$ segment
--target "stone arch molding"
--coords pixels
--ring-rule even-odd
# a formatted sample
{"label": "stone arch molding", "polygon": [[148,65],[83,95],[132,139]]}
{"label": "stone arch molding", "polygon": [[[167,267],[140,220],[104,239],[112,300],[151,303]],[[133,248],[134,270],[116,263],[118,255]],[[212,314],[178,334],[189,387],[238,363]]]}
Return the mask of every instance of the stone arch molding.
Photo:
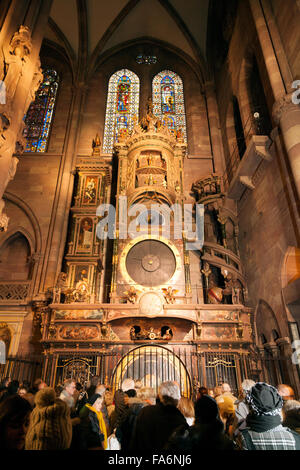
{"label": "stone arch molding", "polygon": [[273,331],[277,332],[279,337],[282,337],[279,325],[275,314],[273,310],[268,303],[264,299],[260,299],[255,310],[254,317],[254,323],[256,340],[256,344],[262,346],[261,336],[264,335],[268,343],[274,342],[274,338]]}
{"label": "stone arch molding", "polygon": [[11,220],[7,231],[0,242],[0,246],[2,246],[8,238],[18,231],[24,235],[27,239],[29,243],[31,250],[31,254],[36,253],[40,253],[42,247],[42,243],[41,230],[38,220],[35,214],[28,204],[12,193],[6,192],[4,198],[9,202],[16,206],[24,213],[26,218],[29,222],[29,224],[32,229],[32,233],[30,233],[28,229],[25,228],[20,224]]}

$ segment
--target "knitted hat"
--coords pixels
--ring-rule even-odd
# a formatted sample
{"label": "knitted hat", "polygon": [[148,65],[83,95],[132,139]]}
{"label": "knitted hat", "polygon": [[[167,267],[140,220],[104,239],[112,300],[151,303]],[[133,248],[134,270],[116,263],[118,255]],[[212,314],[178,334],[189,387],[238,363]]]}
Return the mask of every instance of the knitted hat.
{"label": "knitted hat", "polygon": [[67,449],[70,447],[72,436],[72,425],[70,417],[70,411],[66,403],[61,400],[56,398],[55,389],[48,387],[39,391],[35,397],[35,402],[36,406],[31,414],[30,423],[26,436],[25,447],[26,450],[62,450]]}
{"label": "knitted hat", "polygon": [[137,393],[135,389],[130,389],[126,391],[125,394],[129,397],[131,398],[136,397]]}
{"label": "knitted hat", "polygon": [[254,414],[259,415],[270,415],[274,416],[280,414],[283,403],[282,397],[279,394],[276,388],[272,386],[262,382],[258,382],[247,392],[246,397],[247,402]]}
{"label": "knitted hat", "polygon": [[95,405],[93,404],[95,403],[97,399],[102,397],[102,395],[96,393],[94,394],[88,399],[87,403],[91,405]]}
{"label": "knitted hat", "polygon": [[195,420],[196,422],[207,423],[215,420],[219,418],[219,411],[218,406],[215,400],[211,397],[207,395],[203,395],[195,404]]}

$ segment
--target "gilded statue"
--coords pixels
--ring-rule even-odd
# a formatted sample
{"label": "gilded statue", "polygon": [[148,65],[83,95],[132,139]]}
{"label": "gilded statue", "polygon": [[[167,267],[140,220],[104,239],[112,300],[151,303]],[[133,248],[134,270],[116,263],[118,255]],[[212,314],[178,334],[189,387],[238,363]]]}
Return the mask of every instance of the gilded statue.
{"label": "gilded statue", "polygon": [[135,304],[137,300],[137,298],[139,291],[137,291],[132,285],[127,292],[126,290],[124,293],[124,299],[131,303]]}
{"label": "gilded statue", "polygon": [[93,139],[92,145],[93,151],[92,155],[94,156],[98,156],[100,155],[101,143],[98,133],[97,132],[95,139]]}
{"label": "gilded statue", "polygon": [[170,285],[168,288],[162,288],[163,293],[166,301],[168,304],[174,304],[175,302],[175,294],[179,292],[178,291],[177,289],[173,289]]}

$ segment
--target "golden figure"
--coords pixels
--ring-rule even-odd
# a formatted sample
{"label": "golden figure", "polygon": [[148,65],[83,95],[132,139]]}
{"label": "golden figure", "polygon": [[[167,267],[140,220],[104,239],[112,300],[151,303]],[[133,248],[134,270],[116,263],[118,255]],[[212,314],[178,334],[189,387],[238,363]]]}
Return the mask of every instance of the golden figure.
{"label": "golden figure", "polygon": [[162,288],[163,293],[167,303],[170,304],[174,304],[175,302],[175,294],[179,292],[178,291],[177,289],[173,289],[170,285],[168,288]]}
{"label": "golden figure", "polygon": [[223,296],[223,289],[215,286],[215,287],[210,288],[208,291],[208,299],[209,303],[214,304],[219,304],[222,302]]}
{"label": "golden figure", "polygon": [[136,303],[137,299],[137,298],[139,291],[137,291],[132,285],[127,292],[126,290],[124,293],[124,299],[131,303]]}
{"label": "golden figure", "polygon": [[97,156],[100,155],[101,146],[101,142],[98,133],[97,133],[95,138],[92,143],[93,152],[92,154],[93,156]]}

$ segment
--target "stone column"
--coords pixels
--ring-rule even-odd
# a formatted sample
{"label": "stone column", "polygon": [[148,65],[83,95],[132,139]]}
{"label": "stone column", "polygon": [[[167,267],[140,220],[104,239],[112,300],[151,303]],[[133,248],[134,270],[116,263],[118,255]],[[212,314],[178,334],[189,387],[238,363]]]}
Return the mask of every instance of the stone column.
{"label": "stone column", "polygon": [[279,358],[280,353],[279,349],[276,343],[270,342],[266,344],[265,345],[265,346],[269,351],[271,353],[274,363],[274,370],[276,377],[277,384],[281,383],[282,381],[281,372],[279,368],[279,364],[280,356]]}
{"label": "stone column", "polygon": [[298,197],[300,201],[300,105],[292,103],[292,93],[286,94],[276,101],[273,108],[273,117],[276,124],[280,127],[285,147],[288,157]]}
{"label": "stone column", "polygon": [[205,90],[207,102],[207,106],[209,123],[211,137],[212,151],[214,160],[215,168],[215,172],[218,174],[223,175],[225,169],[224,162],[223,147],[221,139],[219,115],[218,110],[215,92],[214,83],[211,81],[205,83]]}
{"label": "stone column", "polygon": [[275,100],[278,100],[281,96],[285,94],[285,89],[274,51],[268,28],[266,24],[264,16],[259,0],[249,0],[251,10],[262,51],[271,86]]}
{"label": "stone column", "polygon": [[2,52],[0,62],[1,97],[0,102],[0,231],[7,230],[8,218],[3,212],[4,204],[2,197],[8,183],[14,177],[19,159],[13,154],[21,154],[25,146],[22,134],[24,125],[23,118],[42,80],[39,57],[39,53],[50,11],[52,0],[46,0],[42,2],[35,0],[12,0],[4,21],[0,34],[0,48]]}
{"label": "stone column", "polygon": [[72,90],[73,94],[70,107],[68,124],[65,139],[66,144],[63,151],[57,185],[60,189],[56,192],[53,207],[53,213],[50,224],[49,231],[49,237],[51,241],[46,247],[43,267],[40,280],[39,291],[43,292],[48,288],[54,285],[56,279],[61,269],[61,264],[63,259],[69,218],[69,212],[73,193],[74,183],[74,178],[78,144],[80,137],[80,132],[84,106],[88,91],[88,87],[82,82],[77,81],[73,86]]}
{"label": "stone column", "polygon": [[288,156],[297,192],[298,197],[300,200],[300,105],[292,103],[292,93],[286,93],[286,90],[281,73],[274,51],[273,46],[264,16],[259,0],[249,0],[250,5],[259,40],[263,54],[275,102],[273,109],[273,117],[276,124],[280,126],[285,146]]}

